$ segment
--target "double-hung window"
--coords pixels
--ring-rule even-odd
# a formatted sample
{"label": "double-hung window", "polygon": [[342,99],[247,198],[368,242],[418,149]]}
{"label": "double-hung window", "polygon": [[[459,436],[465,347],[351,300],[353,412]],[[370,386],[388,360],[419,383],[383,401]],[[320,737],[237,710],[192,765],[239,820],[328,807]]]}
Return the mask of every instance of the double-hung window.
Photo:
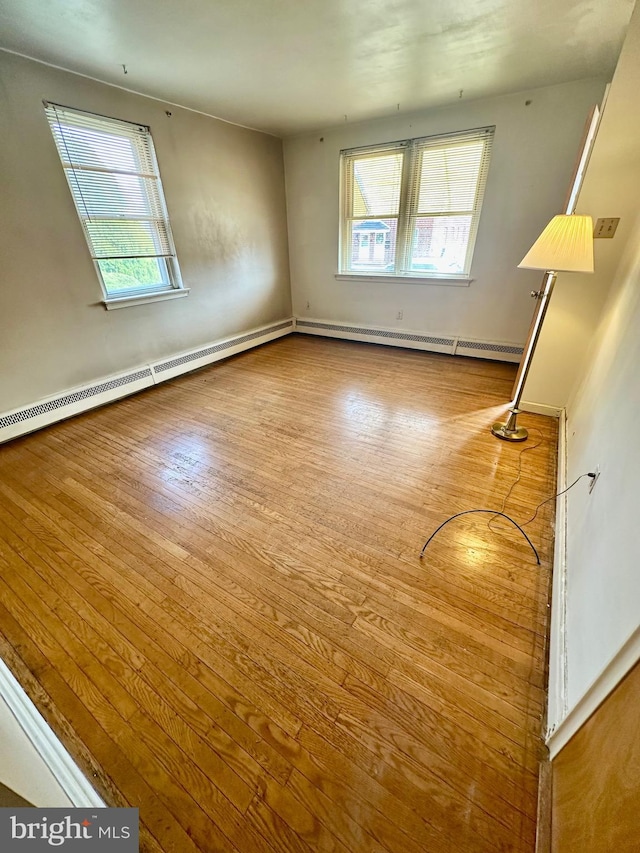
{"label": "double-hung window", "polygon": [[462,133],[409,140],[380,146],[348,150],[341,153],[341,206],[340,273],[350,275],[451,279],[463,279],[469,275],[489,164],[494,128],[482,128]]}
{"label": "double-hung window", "polygon": [[186,295],[187,291],[183,289],[150,130],[145,126],[93,114],[46,102],[45,110],[90,252],[103,288],[106,304],[120,305],[148,298],[165,298],[170,295]]}

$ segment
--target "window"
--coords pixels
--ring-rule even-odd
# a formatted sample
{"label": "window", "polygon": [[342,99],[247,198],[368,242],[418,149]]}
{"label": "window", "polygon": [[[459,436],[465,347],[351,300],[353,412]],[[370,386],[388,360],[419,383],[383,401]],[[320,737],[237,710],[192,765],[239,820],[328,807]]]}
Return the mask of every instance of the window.
{"label": "window", "polygon": [[90,251],[103,288],[106,302],[135,302],[149,296],[187,295],[182,286],[151,135],[148,127],[92,114],[45,102],[46,113]]}
{"label": "window", "polygon": [[341,155],[341,224],[340,273],[347,274],[433,278],[463,278],[469,275],[489,163],[494,128],[483,128],[463,133],[410,140],[383,146],[345,151]]}

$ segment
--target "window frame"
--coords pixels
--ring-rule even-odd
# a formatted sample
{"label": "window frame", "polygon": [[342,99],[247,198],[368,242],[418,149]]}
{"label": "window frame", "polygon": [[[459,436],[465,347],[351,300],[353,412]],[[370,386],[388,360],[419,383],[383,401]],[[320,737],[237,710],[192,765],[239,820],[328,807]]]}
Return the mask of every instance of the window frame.
{"label": "window frame", "polygon": [[[338,270],[335,276],[338,280],[381,280],[394,283],[433,283],[467,287],[472,280],[471,271],[476,240],[484,199],[496,126],[486,126],[473,129],[341,150],[340,155],[340,208]],[[437,148],[440,141],[444,144],[476,138],[485,140],[475,193],[463,271],[454,273],[420,270],[411,272],[410,267],[414,237],[411,220],[418,216],[415,212],[420,190],[419,170],[422,162],[422,152],[430,148]],[[397,217],[375,212],[368,217],[353,217],[351,183],[353,179],[353,163],[357,158],[401,151],[403,156]],[[374,270],[354,270],[350,252],[352,245],[352,222],[365,219],[373,220],[393,218],[397,220],[393,271],[385,272]],[[433,216],[448,214],[444,211]]]}
{"label": "window frame", "polygon": [[[191,289],[184,286],[173,238],[159,166],[150,127],[142,123],[134,122],[44,100],[46,117],[52,137],[78,217],[103,295],[102,301],[107,309],[118,308],[187,296]],[[119,172],[116,168],[96,167],[94,171],[112,175],[122,174],[138,177],[138,190],[148,203],[150,211],[155,205],[160,214],[157,218],[162,224],[167,252],[162,254],[157,243],[158,255],[144,254],[97,256],[87,225],[91,223],[91,215],[84,200],[76,174],[80,171],[93,171],[72,161],[71,155],[65,160],[55,129],[56,125],[67,152],[66,143],[60,121],[65,115],[72,120],[73,116],[84,117],[95,123],[96,127],[131,144],[137,158],[147,157],[152,170],[143,177],[142,172]],[[163,282],[145,286],[117,289],[109,288],[99,263],[112,260],[146,259],[155,259]],[[145,221],[144,217],[119,215],[114,212],[113,219],[124,222]],[[149,177],[154,178],[153,191],[148,188],[145,181]],[[128,125],[137,132],[127,134],[124,130]],[[102,201],[106,201],[106,195],[95,194]],[[73,179],[79,191],[74,191]]]}

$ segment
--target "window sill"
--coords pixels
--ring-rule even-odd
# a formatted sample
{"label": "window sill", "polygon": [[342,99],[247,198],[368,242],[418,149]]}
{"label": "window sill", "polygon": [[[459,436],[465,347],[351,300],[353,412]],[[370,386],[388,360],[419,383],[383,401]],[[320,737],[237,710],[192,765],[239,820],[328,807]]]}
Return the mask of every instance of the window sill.
{"label": "window sill", "polygon": [[474,279],[469,277],[459,276],[449,276],[445,274],[427,277],[419,276],[402,276],[360,273],[337,273],[335,276],[336,280],[368,282],[381,282],[411,284],[421,284],[449,286],[468,287]]}
{"label": "window sill", "polygon": [[172,290],[118,297],[108,297],[102,301],[107,310],[111,310],[154,302],[189,296],[190,288],[177,288]]}

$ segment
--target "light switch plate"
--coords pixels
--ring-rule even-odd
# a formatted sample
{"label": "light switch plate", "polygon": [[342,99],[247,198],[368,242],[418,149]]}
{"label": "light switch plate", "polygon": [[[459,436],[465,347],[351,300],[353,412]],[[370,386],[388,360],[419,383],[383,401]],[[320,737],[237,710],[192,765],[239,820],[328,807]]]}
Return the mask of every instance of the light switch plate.
{"label": "light switch plate", "polygon": [[594,232],[594,238],[613,238],[621,218],[599,218],[596,222]]}

